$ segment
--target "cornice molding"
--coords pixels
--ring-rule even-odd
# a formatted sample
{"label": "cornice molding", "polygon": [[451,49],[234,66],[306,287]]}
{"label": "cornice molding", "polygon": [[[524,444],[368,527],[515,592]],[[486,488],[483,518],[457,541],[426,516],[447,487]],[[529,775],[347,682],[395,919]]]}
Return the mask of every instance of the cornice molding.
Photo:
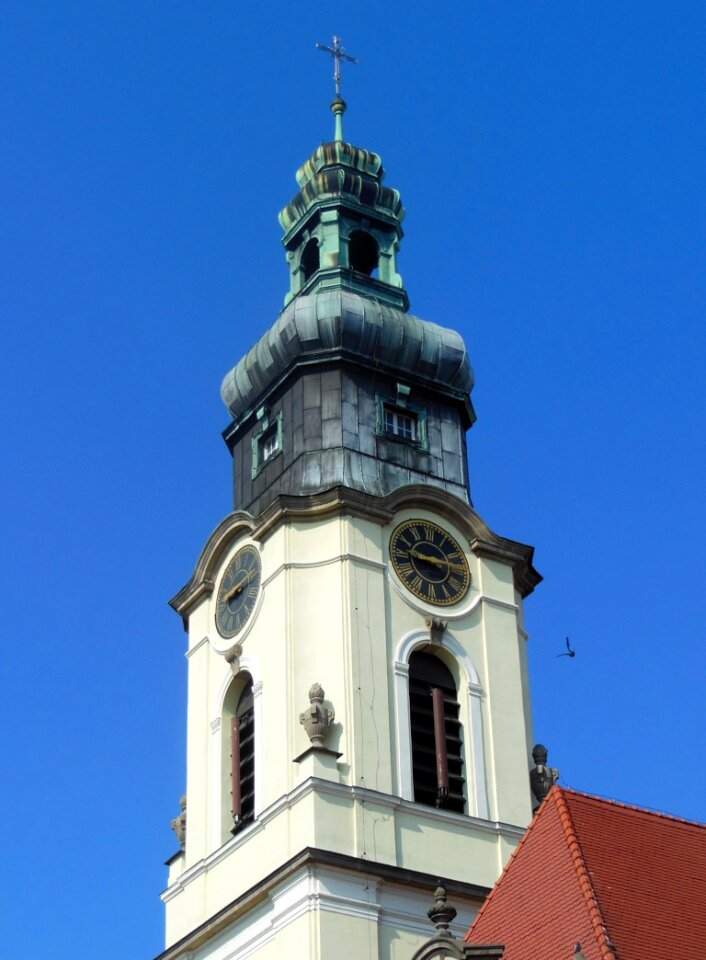
{"label": "cornice molding", "polygon": [[205,636],[200,640],[190,649],[186,651],[185,656],[188,660],[189,659],[194,656],[196,652],[209,643],[209,636]]}
{"label": "cornice molding", "polygon": [[[206,857],[192,864],[163,891],[161,898],[165,903],[177,896],[189,884],[223,860],[255,834],[261,831],[285,809],[291,809],[296,803],[314,793],[331,796],[338,799],[347,798],[362,804],[374,803],[389,810],[412,814],[419,821],[426,821],[430,824],[446,824],[450,826],[471,828],[491,836],[519,840],[526,831],[523,827],[446,810],[429,807],[392,795],[357,785],[351,785],[310,777],[261,811],[253,822]],[[349,856],[332,852],[331,856]],[[371,861],[361,859],[363,865]],[[357,862],[359,858],[349,857]]]}
{"label": "cornice molding", "polygon": [[259,516],[253,536],[257,540],[263,540],[278,526],[284,521],[297,520],[317,520],[323,517],[339,515],[347,515],[364,517],[383,526],[393,520],[394,514],[387,505],[388,498],[375,497],[354,489],[339,485],[323,492],[305,496],[280,495]]}
{"label": "cornice molding", "polygon": [[[439,876],[379,862],[311,847],[306,847],[173,945],[160,954],[155,960],[183,960],[209,940],[222,933],[240,917],[270,897],[272,891],[288,881],[296,883],[296,875],[306,868],[320,875],[321,870],[375,879],[377,885],[386,884],[413,889],[427,897],[439,882]],[[451,879],[442,879],[450,897],[481,902],[489,892],[488,888]],[[337,905],[331,896],[316,896],[317,903],[325,902],[326,909],[332,912],[353,913],[342,901]],[[406,928],[412,932],[420,932],[428,926],[422,915],[417,923],[410,917],[406,918]],[[368,905],[367,918],[380,916],[380,904]],[[399,911],[391,911],[382,906],[384,913],[394,913],[399,927]]]}
{"label": "cornice molding", "polygon": [[471,549],[475,555],[481,558],[497,561],[512,567],[514,575],[516,587],[520,593],[524,597],[531,593],[542,579],[541,575],[533,568],[532,561],[535,548],[494,535],[492,541],[476,538],[471,541]]}
{"label": "cornice molding", "polygon": [[478,556],[507,564],[512,567],[517,591],[525,598],[543,578],[532,566],[534,548],[495,534],[469,504],[440,487],[422,484],[403,486],[384,497],[377,497],[340,485],[323,492],[305,496],[280,495],[256,518],[244,511],[236,511],[225,517],[208,538],[189,581],[169,602],[173,609],[186,619],[198,601],[212,593],[219,561],[234,539],[244,534],[259,542],[265,541],[282,523],[294,521],[314,522],[326,517],[337,516],[359,517],[383,526],[392,522],[399,511],[406,509],[428,510],[444,517],[463,531],[473,552]]}
{"label": "cornice molding", "polygon": [[236,511],[227,515],[213,530],[200,554],[191,577],[185,586],[174,595],[169,602],[170,606],[183,617],[188,617],[190,610],[198,601],[212,593],[214,586],[213,574],[221,557],[235,537],[242,533],[252,534],[255,524],[254,518],[246,511]]}

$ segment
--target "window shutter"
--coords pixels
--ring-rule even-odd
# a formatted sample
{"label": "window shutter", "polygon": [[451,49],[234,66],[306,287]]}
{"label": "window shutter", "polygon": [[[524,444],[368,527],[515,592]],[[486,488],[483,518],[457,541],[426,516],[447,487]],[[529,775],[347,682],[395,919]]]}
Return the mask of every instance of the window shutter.
{"label": "window shutter", "polygon": [[241,783],[240,770],[241,762],[240,739],[240,717],[234,716],[231,721],[231,786],[232,804],[231,808],[235,830],[240,824],[241,816]]}
{"label": "window shutter", "polygon": [[231,720],[231,809],[233,820],[233,833],[254,820],[255,741],[254,714],[251,680],[243,690],[239,699],[236,714]]}
{"label": "window shutter", "polygon": [[416,802],[431,806],[436,806],[462,813],[465,809],[465,780],[463,774],[463,745],[460,712],[454,680],[448,669],[436,656],[415,651],[410,658],[409,681],[410,713],[414,798]]}

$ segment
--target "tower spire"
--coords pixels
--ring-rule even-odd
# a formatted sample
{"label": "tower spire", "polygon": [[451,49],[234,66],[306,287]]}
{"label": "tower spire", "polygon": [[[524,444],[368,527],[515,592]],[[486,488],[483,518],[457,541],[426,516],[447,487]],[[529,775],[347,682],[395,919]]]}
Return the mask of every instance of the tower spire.
{"label": "tower spire", "polygon": [[331,46],[316,42],[316,48],[328,53],[332,56],[334,67],[333,77],[335,88],[335,96],[330,107],[335,117],[335,131],[334,140],[339,142],[343,140],[342,125],[342,116],[347,106],[340,94],[341,64],[343,60],[356,64],[358,59],[345,53],[339,36],[333,35]]}

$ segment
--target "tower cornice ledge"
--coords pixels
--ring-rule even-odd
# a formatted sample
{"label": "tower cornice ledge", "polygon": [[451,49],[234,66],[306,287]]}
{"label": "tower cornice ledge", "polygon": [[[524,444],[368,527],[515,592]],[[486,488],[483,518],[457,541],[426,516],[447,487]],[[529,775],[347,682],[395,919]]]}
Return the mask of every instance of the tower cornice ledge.
{"label": "tower cornice ledge", "polygon": [[399,511],[405,509],[433,510],[458,526],[467,536],[472,551],[479,556],[499,561],[512,566],[516,588],[522,597],[528,596],[543,579],[533,565],[534,547],[495,534],[480,516],[462,500],[441,488],[420,484],[401,487],[384,497],[373,497],[346,486],[336,486],[325,491],[307,496],[280,495],[256,518],[243,511],[233,512],[223,519],[208,538],[189,581],[169,602],[176,612],[186,619],[194,604],[213,590],[213,577],[224,552],[235,538],[244,533],[258,541],[264,541],[281,523],[293,520],[318,520],[326,516],[345,515],[362,517],[383,526],[391,522]]}
{"label": "tower cornice ledge", "polygon": [[[357,857],[312,847],[306,847],[270,874],[181,939],[157,956],[154,960],[175,960],[186,957],[216,935],[223,931],[256,905],[267,900],[272,889],[303,868],[331,868],[335,870],[376,877],[395,885],[402,885],[426,892],[438,883],[438,875],[380,862],[367,858]],[[472,898],[482,902],[490,892],[487,887],[451,879],[444,879],[444,885],[451,896]]]}

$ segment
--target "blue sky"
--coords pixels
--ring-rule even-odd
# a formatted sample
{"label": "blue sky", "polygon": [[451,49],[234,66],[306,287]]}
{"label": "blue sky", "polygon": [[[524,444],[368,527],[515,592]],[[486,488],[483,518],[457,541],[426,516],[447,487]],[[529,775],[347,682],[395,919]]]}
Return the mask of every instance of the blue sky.
{"label": "blue sky", "polygon": [[[8,956],[153,956],[162,948],[162,862],[176,846],[168,826],[184,784],[185,636],[166,602],[186,580],[208,533],[230,508],[230,463],[220,432],[228,422],[218,394],[222,375],[276,318],[288,283],[276,214],[295,192],[294,170],[332,129],[330,65],[313,44],[338,32],[360,61],[344,76],[347,138],[379,153],[408,210],[399,265],[416,314],[462,331],[475,369],[477,422],[468,438],[475,508],[498,533],[533,544],[544,581],[526,604],[535,728],[567,785],[706,820],[703,750],[704,335],[706,202],[704,198],[706,6],[701,2],[488,0],[331,4],[319,15],[310,4],[161,3],[7,0],[0,11],[0,275],[2,287],[2,473],[3,783],[2,859],[6,876],[0,937]],[[558,659],[568,633],[578,656]]]}

